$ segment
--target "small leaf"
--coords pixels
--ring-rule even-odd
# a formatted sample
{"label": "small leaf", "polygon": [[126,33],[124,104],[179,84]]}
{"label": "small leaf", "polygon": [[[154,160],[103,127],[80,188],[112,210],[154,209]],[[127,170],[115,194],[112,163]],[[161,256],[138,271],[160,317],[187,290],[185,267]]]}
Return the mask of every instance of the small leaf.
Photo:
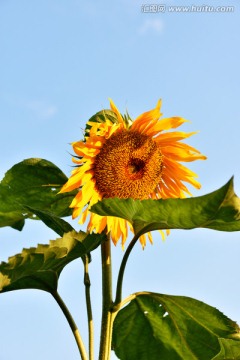
{"label": "small leaf", "polygon": [[15,165],[8,171],[0,184],[0,227],[6,226],[10,226],[21,231],[24,225],[24,220],[27,218],[33,218],[33,215],[30,211],[26,212],[25,205],[39,210],[48,211],[59,217],[63,217],[71,215],[72,210],[68,207],[76,193],[75,191],[69,193],[57,194],[63,185],[67,180],[67,178],[59,168],[47,160],[31,158],[23,161]]}
{"label": "small leaf", "polygon": [[185,359],[192,360],[209,360],[219,352],[220,348],[218,341],[218,337],[227,338],[239,338],[239,328],[236,323],[229,319],[218,310],[202,302],[191,298],[179,296],[174,296],[152,293],[147,293],[139,295],[118,313],[114,323],[113,338],[113,348],[120,360],[160,360],[181,360]]}
{"label": "small leaf", "polygon": [[206,195],[198,197],[184,199],[146,200],[121,199],[113,198],[104,199],[91,207],[91,211],[103,216],[114,216],[126,219],[132,224],[135,234],[140,235],[149,231],[160,229],[183,229],[206,228],[224,231],[240,231],[240,200],[235,194],[233,188],[233,180],[231,179],[228,183],[218,190]]}
{"label": "small leaf", "polygon": [[73,231],[63,235],[63,237],[56,240],[50,241],[49,245],[39,245],[35,248],[23,249],[22,253],[9,258],[8,262],[2,262],[0,265],[0,292],[4,292],[22,289],[35,289],[44,290],[49,292],[53,292],[57,290],[58,279],[63,268],[72,261],[89,253],[97,247],[105,238],[105,234],[87,234],[83,232],[77,233]]}
{"label": "small leaf", "polygon": [[55,231],[58,235],[63,236],[63,234],[71,231],[75,229],[69,224],[69,223],[57,216],[47,211],[43,211],[26,206],[25,208],[31,212],[32,213],[38,216],[38,218],[42,220],[48,227]]}
{"label": "small leaf", "polygon": [[238,341],[233,340],[229,339],[223,339],[219,338],[220,347],[221,347],[220,353],[215,356],[212,360],[240,360],[240,342]]}

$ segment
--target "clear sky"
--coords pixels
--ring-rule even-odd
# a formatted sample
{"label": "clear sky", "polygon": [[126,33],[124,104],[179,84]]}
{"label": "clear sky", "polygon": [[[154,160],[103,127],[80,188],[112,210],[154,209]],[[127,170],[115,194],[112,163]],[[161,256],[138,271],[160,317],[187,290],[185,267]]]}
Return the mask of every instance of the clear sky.
{"label": "clear sky", "polygon": [[[151,2],[121,0],[117,2],[106,1],[54,0],[0,0],[0,117],[1,121],[0,146],[1,155],[0,170],[1,179],[10,166],[27,158],[34,157],[44,158],[53,162],[69,176],[71,169],[71,142],[81,139],[85,122],[96,112],[109,106],[108,97],[112,98],[123,114],[127,108],[133,118],[139,114],[154,107],[160,97],[163,101],[162,111],[165,117],[179,115],[192,121],[184,126],[182,130],[200,132],[187,141],[207,156],[208,160],[189,164],[190,168],[198,173],[202,188],[199,192],[192,189],[193,195],[202,195],[221,187],[234,174],[236,194],[240,195],[239,130],[240,51],[239,47],[240,25],[240,6],[237,0],[181,1],[165,0],[154,14]],[[143,290],[194,297],[216,307],[234,320],[240,322],[240,293],[238,277],[239,270],[240,234],[201,230],[173,231],[164,243],[155,232],[153,247],[149,243],[144,251],[138,246],[134,249],[127,268],[123,295]],[[26,290],[0,295],[0,360],[26,359],[47,360],[78,360],[78,351],[66,322],[58,307],[46,292]],[[22,233],[7,227],[0,230],[0,261],[28,247],[54,239],[58,236],[40,223],[28,220]],[[63,271],[59,286],[60,292],[75,317],[81,331],[86,340],[85,306],[83,301],[84,291],[82,284],[82,263],[76,260]],[[97,332],[101,306],[99,250],[94,253],[90,269]],[[123,254],[120,245],[113,249],[114,266],[113,271],[115,275]],[[190,6],[189,11],[176,11],[176,6]],[[232,11],[227,11],[226,6],[233,6]],[[76,220],[75,227],[80,230]]]}

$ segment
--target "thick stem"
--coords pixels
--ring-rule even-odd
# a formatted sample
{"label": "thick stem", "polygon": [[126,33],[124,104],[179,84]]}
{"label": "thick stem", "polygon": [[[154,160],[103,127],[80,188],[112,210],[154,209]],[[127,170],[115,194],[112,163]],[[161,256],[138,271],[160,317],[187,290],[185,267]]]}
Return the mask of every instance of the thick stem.
{"label": "thick stem", "polygon": [[99,360],[109,360],[110,358],[111,346],[112,332],[113,318],[114,316],[112,312],[112,281],[111,258],[111,244],[109,235],[106,240],[101,245],[102,267],[102,317],[101,332],[100,347],[99,356]]}
{"label": "thick stem", "polygon": [[88,322],[88,331],[89,339],[88,337],[89,343],[89,360],[93,360],[94,358],[94,327],[92,313],[91,301],[90,292],[90,288],[91,284],[88,270],[89,258],[87,254],[83,261],[84,263],[84,277],[85,293],[87,310]]}
{"label": "thick stem", "polygon": [[87,355],[84,344],[81,337],[78,329],[72,316],[67,307],[60,296],[57,291],[52,293],[51,293],[54,298],[60,307],[64,314],[67,320],[75,338],[81,357],[82,360],[88,360],[88,356]]}
{"label": "thick stem", "polygon": [[131,252],[139,237],[135,235],[131,241],[124,255],[120,266],[117,283],[116,292],[116,297],[114,303],[114,308],[113,306],[114,311],[117,311],[122,299],[122,290],[123,278],[126,265],[128,259]]}

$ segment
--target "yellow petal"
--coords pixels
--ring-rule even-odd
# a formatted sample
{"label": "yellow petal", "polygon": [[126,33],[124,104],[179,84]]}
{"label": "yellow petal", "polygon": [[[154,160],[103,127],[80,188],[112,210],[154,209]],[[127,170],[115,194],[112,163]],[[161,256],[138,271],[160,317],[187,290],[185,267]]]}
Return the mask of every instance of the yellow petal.
{"label": "yellow petal", "polygon": [[80,224],[84,224],[88,215],[89,212],[88,207],[82,212],[81,218],[80,216],[79,222]]}
{"label": "yellow petal", "polygon": [[73,209],[72,217],[73,219],[77,218],[80,214],[82,210],[82,209],[77,207]]}
{"label": "yellow petal", "polygon": [[198,152],[197,153],[192,151],[189,151],[187,147],[185,148],[180,146],[179,147],[177,143],[175,146],[168,146],[164,148],[164,155],[173,160],[183,162],[181,161],[188,162],[196,160],[202,160],[206,159],[206,157]]}
{"label": "yellow petal", "polygon": [[92,196],[94,188],[94,182],[92,181],[92,177],[91,173],[89,177],[86,176],[89,174],[85,175],[85,179],[88,179],[86,183],[87,184],[84,184],[82,188],[73,200],[71,204],[70,203],[70,207],[74,207],[77,206],[78,208],[82,208],[88,203]]}
{"label": "yellow petal", "polygon": [[93,231],[97,231],[95,232],[100,233],[105,229],[106,225],[107,217],[101,216],[100,216],[96,214],[91,213],[90,218],[90,220],[88,226],[88,230],[92,232]]}
{"label": "yellow petal", "polygon": [[83,165],[74,170],[74,174],[69,178],[67,182],[62,188],[59,193],[68,192],[73,191],[71,190],[77,189],[81,186],[84,181],[84,175],[92,166],[92,164],[91,163],[87,163]]}
{"label": "yellow petal", "polygon": [[100,200],[102,199],[101,195],[96,191],[93,191],[92,196],[89,203],[89,208],[91,208],[91,206],[95,204]]}
{"label": "yellow petal", "polygon": [[75,152],[78,156],[81,156],[85,158],[90,158],[94,157],[100,152],[100,148],[88,147],[85,142],[76,142],[72,144],[73,148]]}
{"label": "yellow petal", "polygon": [[119,111],[115,104],[114,103],[111,99],[109,99],[110,103],[111,110],[116,114],[118,119],[119,123],[124,123],[122,116]]}
{"label": "yellow petal", "polygon": [[166,131],[170,129],[176,128],[183,124],[184,123],[189,121],[185,119],[180,117],[173,117],[169,118],[165,118],[158,121],[156,125],[154,125],[153,129],[150,133],[150,131],[146,131],[149,136],[153,136],[162,131]]}
{"label": "yellow petal", "polygon": [[145,233],[143,236],[142,234],[139,238],[139,240],[141,244],[143,249],[145,248],[146,244],[146,238]]}
{"label": "yellow petal", "polygon": [[120,225],[122,240],[122,244],[123,246],[127,238],[128,234],[128,225],[126,220],[122,219],[120,219]]}
{"label": "yellow petal", "polygon": [[173,142],[179,141],[189,137],[197,133],[198,132],[192,132],[188,133],[184,132],[168,132],[170,133],[166,133],[160,134],[153,139],[161,146],[165,146],[170,143]]}
{"label": "yellow petal", "polygon": [[151,244],[153,244],[153,240],[152,235],[149,231],[147,234],[148,238],[148,240],[149,240]]}
{"label": "yellow petal", "polygon": [[136,130],[138,131],[140,127],[144,124],[147,124],[152,121],[157,120],[159,119],[162,114],[160,112],[161,104],[161,100],[159,100],[156,107],[153,109],[149,111],[142,114],[135,119],[132,126],[131,125],[131,130]]}

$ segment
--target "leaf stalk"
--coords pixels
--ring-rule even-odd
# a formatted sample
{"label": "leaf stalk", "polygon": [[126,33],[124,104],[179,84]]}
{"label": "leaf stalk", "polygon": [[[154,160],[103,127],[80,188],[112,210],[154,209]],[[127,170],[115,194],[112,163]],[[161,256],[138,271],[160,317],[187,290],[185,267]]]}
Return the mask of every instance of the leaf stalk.
{"label": "leaf stalk", "polygon": [[84,281],[85,289],[86,305],[87,309],[88,325],[88,333],[89,353],[89,360],[94,360],[94,328],[92,312],[90,289],[91,284],[89,274],[88,268],[89,262],[89,257],[90,256],[86,255],[83,260],[84,266]]}
{"label": "leaf stalk", "polygon": [[69,310],[63,300],[60,296],[58,292],[57,291],[51,293],[54,298],[58,304],[66,318],[70,327],[75,338],[76,343],[78,347],[81,357],[82,360],[88,360],[88,358],[84,344],[82,340],[82,338],[74,320]]}
{"label": "leaf stalk", "polygon": [[99,356],[99,360],[110,360],[112,334],[114,315],[112,311],[112,279],[111,256],[111,243],[109,235],[108,235],[106,240],[101,244],[102,270],[102,315],[101,334]]}

